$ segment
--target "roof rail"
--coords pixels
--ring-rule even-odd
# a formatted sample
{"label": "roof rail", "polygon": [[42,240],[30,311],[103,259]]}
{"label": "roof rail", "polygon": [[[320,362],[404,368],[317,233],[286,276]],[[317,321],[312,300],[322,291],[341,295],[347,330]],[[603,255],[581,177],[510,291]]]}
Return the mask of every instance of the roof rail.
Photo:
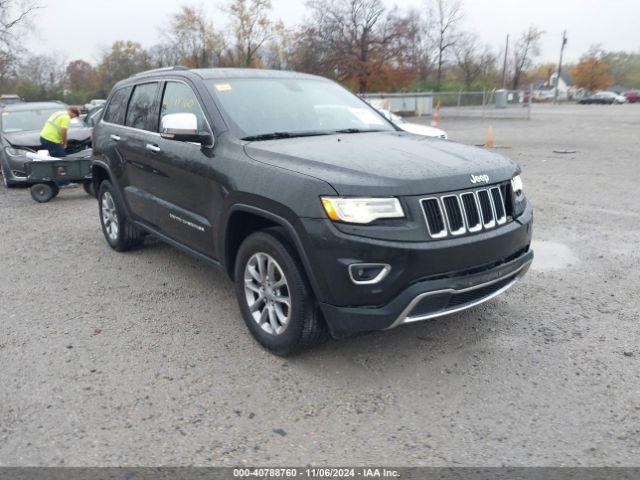
{"label": "roof rail", "polygon": [[133,77],[136,77],[149,74],[156,73],[172,71],[181,71],[190,70],[190,68],[185,66],[178,65],[178,66],[165,67],[154,69],[144,71],[134,74]]}

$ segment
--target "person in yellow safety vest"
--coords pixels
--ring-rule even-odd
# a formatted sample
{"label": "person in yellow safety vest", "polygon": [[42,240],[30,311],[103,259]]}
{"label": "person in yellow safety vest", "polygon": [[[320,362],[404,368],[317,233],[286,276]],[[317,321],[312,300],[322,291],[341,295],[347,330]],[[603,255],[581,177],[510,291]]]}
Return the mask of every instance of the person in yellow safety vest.
{"label": "person in yellow safety vest", "polygon": [[71,119],[78,117],[80,114],[79,109],[75,107],[70,107],[65,111],[56,112],[49,116],[41,132],[41,136],[40,141],[43,149],[49,150],[49,156],[60,158],[66,156],[67,140],[67,134]]}

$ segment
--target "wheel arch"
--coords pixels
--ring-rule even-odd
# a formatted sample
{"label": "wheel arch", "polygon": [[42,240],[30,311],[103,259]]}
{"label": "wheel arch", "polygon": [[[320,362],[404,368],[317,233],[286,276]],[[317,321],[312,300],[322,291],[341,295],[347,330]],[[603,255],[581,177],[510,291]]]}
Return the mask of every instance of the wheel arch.
{"label": "wheel arch", "polygon": [[306,277],[317,300],[322,301],[323,297],[322,292],[318,285],[310,260],[306,254],[302,240],[292,223],[286,218],[255,206],[244,204],[236,204],[230,208],[224,231],[222,243],[223,248],[224,268],[229,278],[234,279],[235,260],[242,241],[251,234],[257,231],[275,227],[280,230],[285,238],[280,239],[290,242],[294,249],[295,253],[300,260]]}
{"label": "wheel arch", "polygon": [[92,181],[96,194],[96,198],[99,198],[100,185],[105,180],[109,180],[114,188],[114,192],[118,197],[118,199],[121,203],[125,211],[125,215],[129,218],[131,218],[129,207],[124,198],[123,192],[121,190],[119,185],[107,163],[101,160],[93,160],[91,167]]}

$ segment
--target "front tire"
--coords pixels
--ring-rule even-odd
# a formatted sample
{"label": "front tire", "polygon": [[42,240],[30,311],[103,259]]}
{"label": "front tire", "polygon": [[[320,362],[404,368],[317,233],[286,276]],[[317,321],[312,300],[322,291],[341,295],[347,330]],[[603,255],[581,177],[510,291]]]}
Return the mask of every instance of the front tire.
{"label": "front tire", "polygon": [[293,354],[317,344],[328,336],[325,324],[313,295],[307,284],[304,272],[296,256],[290,253],[293,249],[283,236],[274,231],[267,230],[249,235],[242,244],[237,255],[235,269],[235,283],[236,295],[243,318],[248,328],[256,340],[265,348],[278,355],[285,356]]}
{"label": "front tire", "polygon": [[119,201],[114,189],[109,181],[106,180],[101,183],[99,191],[98,199],[100,218],[103,233],[108,243],[114,250],[122,252],[135,247],[141,244],[143,240],[143,235],[125,216],[123,207]]}

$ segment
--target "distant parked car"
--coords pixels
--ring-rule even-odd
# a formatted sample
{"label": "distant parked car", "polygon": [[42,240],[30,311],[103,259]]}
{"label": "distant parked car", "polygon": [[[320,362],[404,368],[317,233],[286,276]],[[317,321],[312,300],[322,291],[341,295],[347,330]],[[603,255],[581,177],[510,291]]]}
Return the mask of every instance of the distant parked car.
{"label": "distant parked car", "polygon": [[634,91],[629,91],[625,93],[624,94],[625,99],[626,98],[629,103],[633,103],[640,102],[640,91],[636,90]]}
{"label": "distant parked car", "polygon": [[92,110],[92,109],[105,104],[106,100],[102,99],[91,99],[90,102],[84,105],[84,108],[88,111]]}
{"label": "distant parked car", "polygon": [[[30,102],[0,106],[0,166],[5,186],[20,185],[29,185],[24,165],[29,159],[26,154],[41,150],[40,133],[50,115],[57,112],[66,110],[67,105],[57,102]],[[90,130],[78,117],[71,121],[68,133],[68,141],[67,154],[75,153],[90,147],[91,143]]]}
{"label": "distant parked car", "polygon": [[92,128],[98,123],[102,116],[104,109],[104,105],[100,105],[88,111],[88,112],[84,118],[84,122],[86,126]]}
{"label": "distant parked car", "polygon": [[627,98],[614,92],[608,92],[599,92],[590,96],[586,97],[582,99],[577,103],[581,104],[622,104],[627,102]]}
{"label": "distant parked car", "polygon": [[394,124],[399,128],[409,133],[424,136],[444,139],[448,139],[448,136],[446,132],[438,128],[420,124],[407,122],[401,117],[387,110],[380,108],[375,109],[388,120]]}
{"label": "distant parked car", "polygon": [[22,103],[22,100],[18,95],[14,94],[2,94],[4,95],[0,95],[0,104],[9,105],[9,104]]}

